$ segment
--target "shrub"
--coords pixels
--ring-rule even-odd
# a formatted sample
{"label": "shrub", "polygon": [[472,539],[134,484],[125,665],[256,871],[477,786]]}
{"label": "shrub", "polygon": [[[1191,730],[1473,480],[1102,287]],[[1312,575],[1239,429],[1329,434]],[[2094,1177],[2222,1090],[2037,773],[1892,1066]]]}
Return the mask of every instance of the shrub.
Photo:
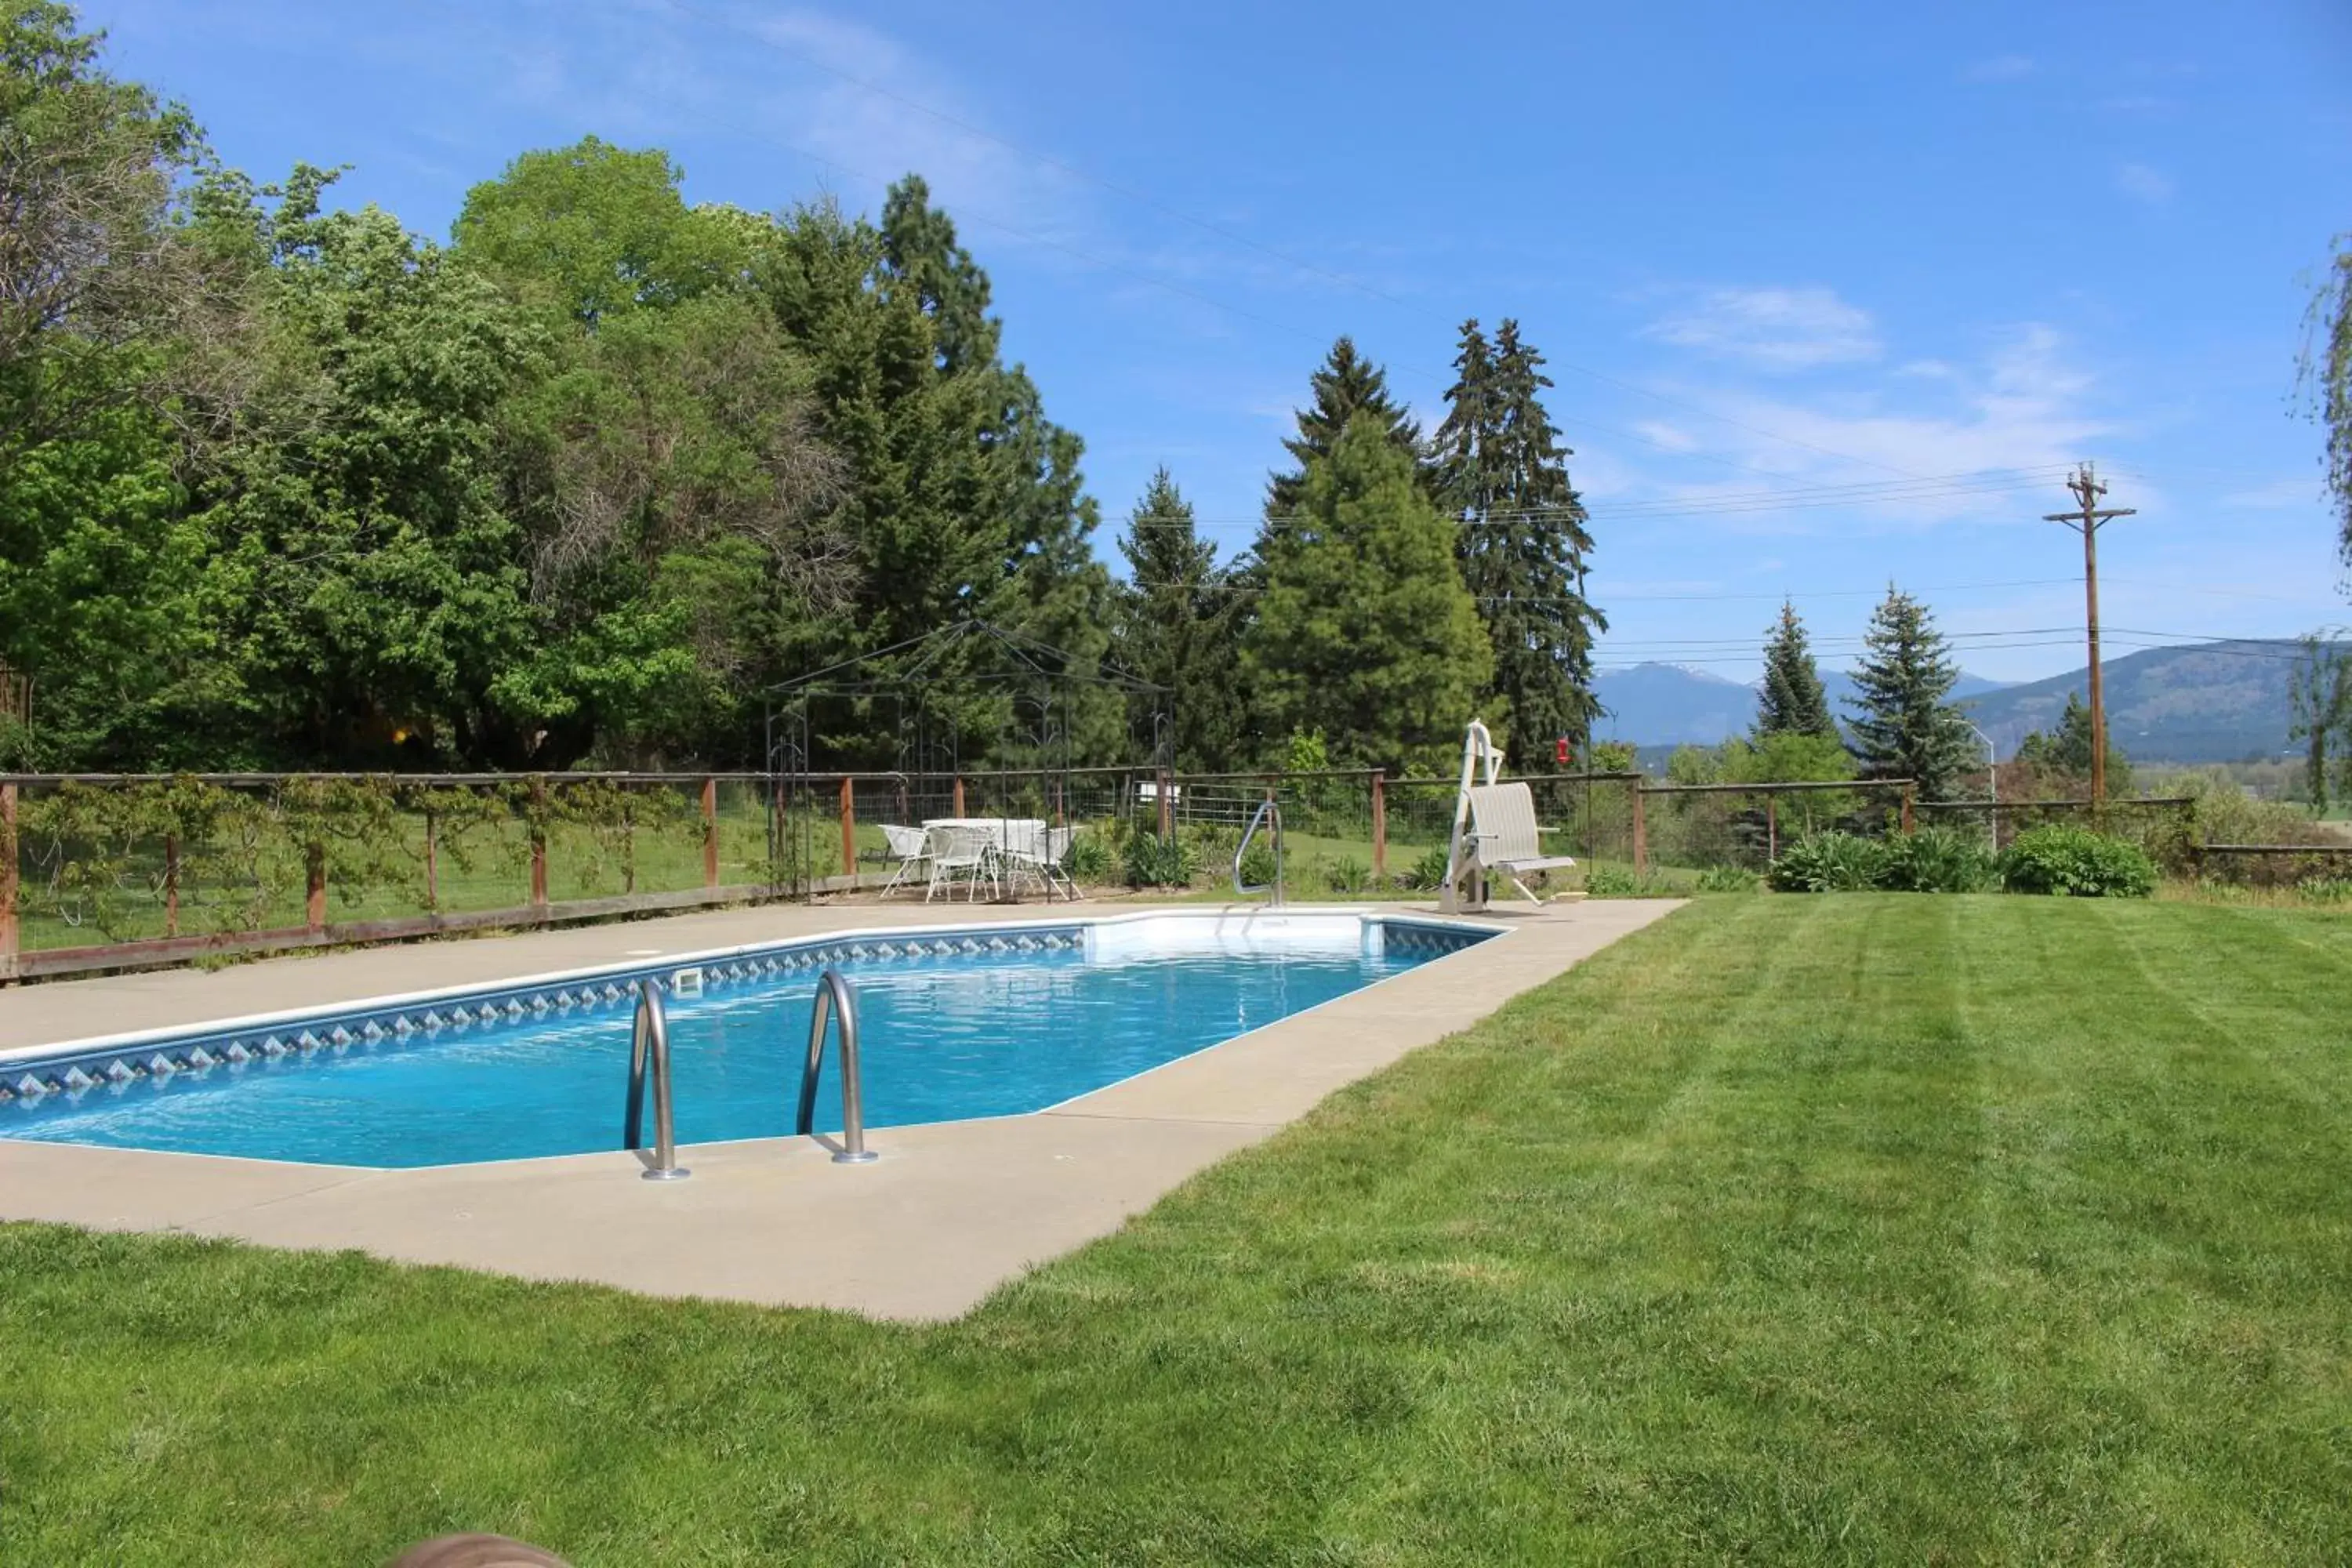
{"label": "shrub", "polygon": [[1639,882],[1631,871],[1613,867],[1600,867],[1588,869],[1584,881],[1584,889],[1590,896],[1597,898],[1633,897],[1638,891]]}
{"label": "shrub", "polygon": [[2158,876],[2156,865],[2143,850],[2129,843],[2077,826],[2053,825],[2031,829],[2014,840],[2000,858],[2000,871],[2004,886],[2011,891],[2082,897],[2146,897],[2153,892]]}
{"label": "shrub", "polygon": [[1112,847],[1102,835],[1082,829],[1075,833],[1065,853],[1062,864],[1063,869],[1075,882],[1098,884],[1109,879],[1117,863]]}
{"label": "shrub", "polygon": [[2296,890],[2299,898],[2305,902],[2331,905],[2352,902],[2352,879],[2339,877],[2312,879],[2299,884]]}
{"label": "shrub", "polygon": [[1808,836],[1785,848],[1770,869],[1769,884],[1779,891],[1815,892],[1870,890],[1879,887],[1890,854],[1884,842],[1838,831],[1829,831]]}
{"label": "shrub", "polygon": [[1179,837],[1160,837],[1155,835],[1136,833],[1126,847],[1123,868],[1126,883],[1132,888],[1186,886],[1192,881],[1200,863],[1192,847]]}
{"label": "shrub", "polygon": [[1734,867],[1713,867],[1702,872],[1696,884],[1696,891],[1706,893],[1727,892],[1750,892],[1756,890],[1761,879],[1757,874]]}
{"label": "shrub", "polygon": [[1449,861],[1449,848],[1440,844],[1426,849],[1415,861],[1404,878],[1405,884],[1413,889],[1431,890],[1439,889],[1444,883]]}
{"label": "shrub", "polygon": [[1675,890],[1666,880],[1653,873],[1636,874],[1623,868],[1605,866],[1587,868],[1582,888],[1589,897],[1601,899],[1660,897],[1673,896]]}
{"label": "shrub", "polygon": [[[1263,837],[1252,843],[1241,860],[1241,877],[1244,884],[1253,887],[1269,887],[1276,879],[1276,863],[1271,843]],[[1230,867],[1232,852],[1228,847],[1221,861],[1221,867]],[[1295,869],[1286,866],[1285,870]]]}
{"label": "shrub", "polygon": [[1875,886],[1891,890],[1958,893],[1986,890],[1996,885],[1996,865],[1982,837],[1958,828],[1933,825],[1887,841]]}
{"label": "shrub", "polygon": [[1362,896],[1370,885],[1370,869],[1366,865],[1351,857],[1343,857],[1322,868],[1325,885],[1333,895],[1350,898]]}

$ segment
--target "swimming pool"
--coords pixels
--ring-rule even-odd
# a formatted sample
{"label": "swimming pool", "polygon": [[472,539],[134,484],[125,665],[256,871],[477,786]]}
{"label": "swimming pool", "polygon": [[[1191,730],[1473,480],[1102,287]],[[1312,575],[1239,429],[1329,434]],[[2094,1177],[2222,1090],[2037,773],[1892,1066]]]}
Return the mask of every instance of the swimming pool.
{"label": "swimming pool", "polygon": [[[863,1043],[865,1110],[868,1128],[1037,1111],[1434,960],[1492,934],[1490,927],[1349,913],[1167,913],[1070,922],[861,932],[536,978],[499,987],[415,996],[0,1058],[0,1137],[364,1167],[407,1168],[618,1149],[635,984],[652,975],[667,992],[680,1143],[774,1137],[788,1131],[818,973],[834,964],[856,986]],[[828,1066],[818,1126],[838,1129],[839,1074]]]}

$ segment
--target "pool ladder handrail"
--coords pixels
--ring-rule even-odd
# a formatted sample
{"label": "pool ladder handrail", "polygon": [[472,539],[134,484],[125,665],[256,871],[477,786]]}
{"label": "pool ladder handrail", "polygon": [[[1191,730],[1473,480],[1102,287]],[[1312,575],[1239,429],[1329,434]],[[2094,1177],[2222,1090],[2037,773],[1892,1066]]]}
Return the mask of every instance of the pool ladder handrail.
{"label": "pool ladder handrail", "polygon": [[[1233,883],[1235,895],[1244,897],[1259,892],[1271,892],[1270,907],[1280,908],[1284,902],[1284,854],[1281,816],[1277,801],[1270,794],[1260,805],[1253,815],[1234,856],[1232,868]],[[1262,826],[1271,818],[1275,864],[1274,881],[1269,885],[1248,885],[1244,882],[1243,863],[1248,848]]]}
{"label": "pool ladder handrail", "polygon": [[642,1150],[644,1105],[648,1075],[652,1083],[656,1143],[651,1162],[642,1173],[643,1180],[675,1181],[690,1176],[690,1170],[677,1166],[674,1131],[674,1095],[666,1009],[659,981],[651,975],[640,980],[638,998],[633,1022],[630,1066],[625,1113],[624,1147],[631,1151]]}
{"label": "pool ladder handrail", "polygon": [[865,1147],[857,1011],[854,988],[836,968],[829,965],[822,973],[813,1007],[807,1053],[799,1096],[795,1127],[797,1136],[811,1136],[829,1020],[838,1019],[842,1062],[844,1128],[841,1145],[832,1155],[833,1163],[859,1164],[874,1162],[878,1156]]}

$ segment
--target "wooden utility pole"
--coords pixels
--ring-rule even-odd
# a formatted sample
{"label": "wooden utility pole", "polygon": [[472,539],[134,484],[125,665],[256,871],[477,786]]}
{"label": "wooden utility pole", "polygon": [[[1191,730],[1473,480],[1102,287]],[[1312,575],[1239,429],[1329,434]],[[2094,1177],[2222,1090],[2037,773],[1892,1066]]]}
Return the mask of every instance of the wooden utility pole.
{"label": "wooden utility pole", "polygon": [[2079,510],[2044,515],[2044,520],[2063,523],[2077,531],[2084,542],[2088,653],[2088,693],[2092,742],[2091,766],[2091,797],[2095,813],[2105,798],[2105,754],[2107,748],[2100,650],[2095,540],[2098,528],[2107,521],[2135,514],[2136,509],[2122,508],[2100,509],[2097,504],[2108,488],[2095,479],[2094,466],[2085,460],[2067,484],[2077,500]]}

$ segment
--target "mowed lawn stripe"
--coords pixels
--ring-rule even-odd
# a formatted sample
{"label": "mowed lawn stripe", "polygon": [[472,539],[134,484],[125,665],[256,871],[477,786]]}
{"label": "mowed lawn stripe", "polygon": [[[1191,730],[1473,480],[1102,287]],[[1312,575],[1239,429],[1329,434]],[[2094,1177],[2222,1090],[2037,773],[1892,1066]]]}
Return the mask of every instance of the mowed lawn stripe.
{"label": "mowed lawn stripe", "polygon": [[961,1321],[931,1329],[685,1302],[174,1239],[0,1226],[0,1340],[13,1350],[0,1415],[0,1562],[369,1563],[439,1530],[492,1528],[542,1541],[583,1563],[1480,1563],[1613,1561],[2352,1560],[2352,1098],[2342,1019],[2352,1015],[2352,922],[2315,911],[1891,896],[1704,900],[1192,1181],[1119,1235],[1032,1273]]}
{"label": "mowed lawn stripe", "polygon": [[[2156,905],[2041,904],[1981,911],[1970,946],[1989,983],[1971,989],[1970,1014],[2001,1056],[1987,1109],[2002,1135],[1989,1168],[1983,1373],[1996,1438],[1984,1461],[2011,1498],[1999,1547],[2018,1555],[2079,1552],[2233,1561],[2340,1559],[2349,1545],[2342,1498],[2352,1493],[2352,1394],[2346,1358],[2352,1169],[2343,1142],[2352,1090],[2344,1039],[2310,1009],[2306,963],[2263,921],[2172,921]],[[2027,963],[2039,968],[2038,984],[2014,984]]]}

